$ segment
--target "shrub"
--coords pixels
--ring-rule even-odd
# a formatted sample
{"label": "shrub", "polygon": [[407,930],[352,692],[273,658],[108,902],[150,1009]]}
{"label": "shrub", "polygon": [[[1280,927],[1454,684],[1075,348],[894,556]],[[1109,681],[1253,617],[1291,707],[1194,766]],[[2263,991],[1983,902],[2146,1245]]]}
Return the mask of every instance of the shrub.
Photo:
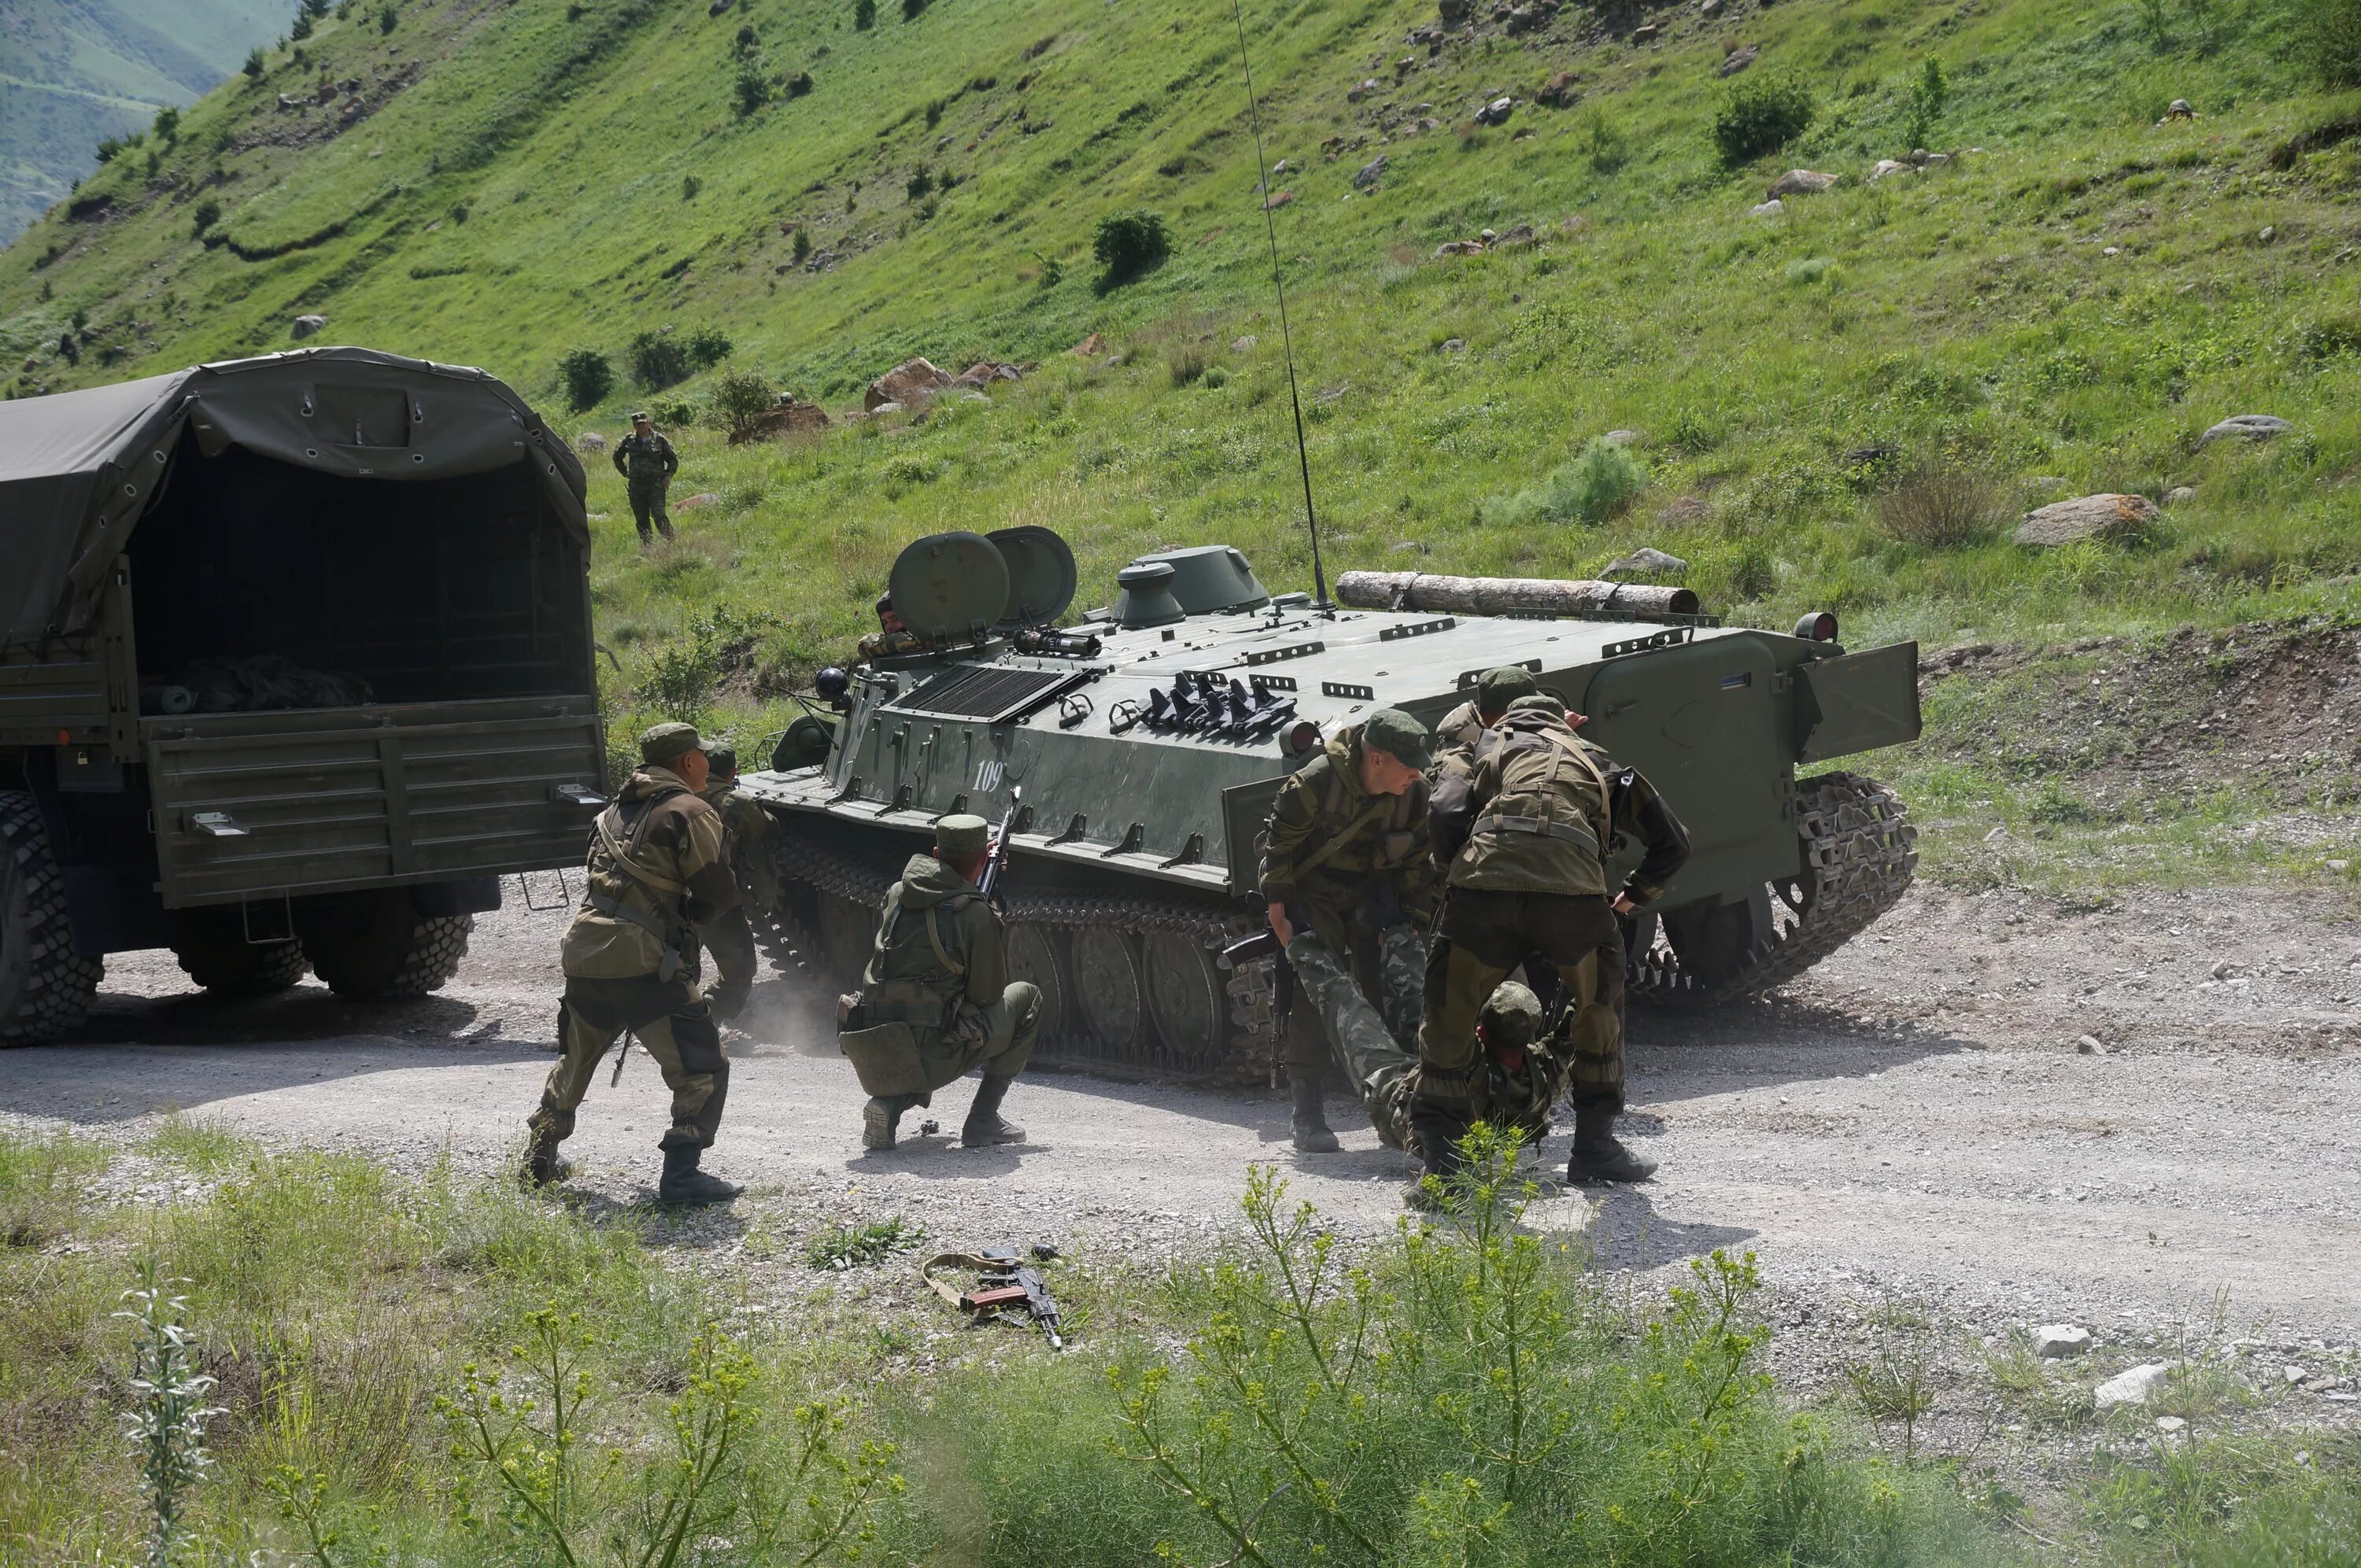
{"label": "shrub", "polygon": [[1622,513],[1648,484],[1644,470],[1626,449],[1600,439],[1591,441],[1573,461],[1553,471],[1540,485],[1485,507],[1486,521],[1511,527],[1572,523],[1593,526]]}
{"label": "shrub", "polygon": [[717,422],[734,435],[745,430],[752,422],[777,404],[777,390],[772,382],[758,371],[741,368],[726,371],[714,382],[712,402]]}
{"label": "shrub", "polygon": [[793,260],[798,267],[807,260],[811,251],[811,243],[807,231],[798,226],[794,235],[791,249]]}
{"label": "shrub", "polygon": [[1230,379],[1229,372],[1223,367],[1216,365],[1208,367],[1202,378],[1201,385],[1207,389],[1218,389],[1227,385]]}
{"label": "shrub", "polygon": [[682,196],[685,201],[693,201],[702,190],[702,181],[700,177],[694,173],[685,174],[682,182]]}
{"label": "shrub", "polygon": [[1186,387],[1204,377],[1208,370],[1209,357],[1202,346],[1193,344],[1183,344],[1168,350],[1166,359],[1172,383],[1176,387]]}
{"label": "shrub", "polygon": [[1974,542],[1990,533],[2002,514],[2000,491],[1988,476],[1971,467],[1932,462],[1912,470],[1877,501],[1876,511],[1880,526],[1895,540],[1927,548],[1947,548]]}
{"label": "shrub", "polygon": [[1712,135],[1724,164],[1734,169],[1780,148],[1808,129],[1817,109],[1810,89],[1792,77],[1768,76],[1756,81],[1743,81],[1733,89],[1715,120]]}
{"label": "shrub", "polygon": [[1161,214],[1148,208],[1106,215],[1098,222],[1093,239],[1093,257],[1102,268],[1102,287],[1113,287],[1130,280],[1161,263],[1170,254],[1170,243],[1168,228]]}
{"label": "shrub", "polygon": [[600,403],[612,389],[615,376],[609,356],[601,351],[587,346],[577,346],[565,355],[559,363],[558,372],[566,389],[569,408],[576,411],[586,411]]}
{"label": "shrub", "polygon": [[390,34],[397,27],[399,12],[395,5],[389,3],[381,6],[378,14],[378,24],[381,34]]}
{"label": "shrub", "polygon": [[292,40],[300,41],[310,38],[314,29],[314,19],[308,11],[299,10],[291,24],[288,36]]}
{"label": "shrub", "polygon": [[2316,77],[2329,88],[2361,86],[2361,0],[2300,0],[2293,16],[2299,45]]}
{"label": "shrub", "polygon": [[719,328],[708,325],[699,327],[688,334],[686,346],[688,356],[698,368],[710,368],[729,356],[734,346],[732,340]]}
{"label": "shrub", "polygon": [[182,112],[179,108],[170,105],[159,108],[153,121],[153,132],[161,142],[170,143],[176,140]]}
{"label": "shrub", "polygon": [[929,0],[901,0],[901,10],[905,21],[915,20],[927,7]]}
{"label": "shrub", "polygon": [[934,188],[935,183],[931,170],[921,164],[906,181],[906,192],[911,201],[916,202],[927,196]]}
{"label": "shrub", "polygon": [[735,111],[741,119],[749,117],[760,111],[770,100],[773,81],[765,71],[760,56],[741,62],[736,75],[733,91]]}
{"label": "shrub", "polygon": [[1576,146],[1596,173],[1610,173],[1620,168],[1628,158],[1628,141],[1624,133],[1599,106],[1594,104],[1585,111],[1576,127]]}
{"label": "shrub", "polygon": [[192,235],[201,236],[219,220],[222,209],[218,200],[209,197],[199,203],[192,214]]}
{"label": "shrub", "polygon": [[876,16],[876,0],[856,0],[853,14],[855,30],[865,31],[873,27]]}
{"label": "shrub", "polygon": [[657,391],[684,380],[691,372],[689,356],[684,345],[665,332],[653,330],[641,332],[632,340],[627,351],[633,376],[642,388]]}
{"label": "shrub", "polygon": [[242,67],[243,71],[249,81],[258,81],[268,69],[264,50],[258,46],[250,50]]}
{"label": "shrub", "polygon": [[1909,88],[1905,104],[1909,139],[1912,148],[1926,147],[1931,143],[1937,124],[1948,102],[1949,85],[1939,58],[1929,57]]}

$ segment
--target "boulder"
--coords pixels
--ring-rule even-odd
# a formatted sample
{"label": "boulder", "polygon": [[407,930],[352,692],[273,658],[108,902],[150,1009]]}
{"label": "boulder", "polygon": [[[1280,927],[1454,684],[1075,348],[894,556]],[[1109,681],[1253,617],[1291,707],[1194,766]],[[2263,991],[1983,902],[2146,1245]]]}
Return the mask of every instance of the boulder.
{"label": "boulder", "polygon": [[1916,172],[1915,165],[1905,162],[1888,159],[1882,159],[1875,165],[1869,177],[1872,182],[1892,174]]}
{"label": "boulder", "polygon": [[1556,108],[1571,107],[1581,96],[1573,72],[1562,71],[1552,75],[1535,95],[1535,101],[1543,105]]}
{"label": "boulder", "polygon": [[1839,183],[1839,175],[1798,169],[1786,171],[1771,184],[1766,193],[1770,198],[1783,198],[1789,195],[1821,192]]}
{"label": "boulder", "polygon": [[607,450],[608,443],[605,437],[596,431],[585,431],[577,437],[575,444],[578,451],[588,454],[598,454]]}
{"label": "boulder", "polygon": [[1437,247],[1434,255],[1436,258],[1458,256],[1482,255],[1486,247],[1480,240],[1463,240],[1444,243]]}
{"label": "boulder", "polygon": [[1445,339],[1438,347],[1438,351],[1444,354],[1457,354],[1463,352],[1466,346],[1466,339],[1458,337]]}
{"label": "boulder", "polygon": [[952,378],[922,356],[911,358],[873,381],[864,393],[864,406],[873,411],[886,401],[912,407],[923,403],[952,384]]}
{"label": "boulder", "polygon": [[1375,77],[1364,80],[1347,92],[1347,102],[1358,103],[1382,91],[1382,85]]}
{"label": "boulder", "polygon": [[1688,565],[1686,560],[1651,547],[1642,547],[1611,562],[1600,573],[1601,578],[1609,579],[1646,575],[1675,575],[1685,573]]}
{"label": "boulder", "polygon": [[2017,543],[2036,547],[2052,547],[2087,539],[2113,540],[2135,535],[2156,519],[2157,507],[2143,496],[2122,494],[2097,494],[2053,503],[2028,512],[2014,534]]}
{"label": "boulder", "polygon": [[1777,215],[1785,212],[1784,202],[1777,197],[1749,208],[1750,215],[1758,217]]}
{"label": "boulder", "polygon": [[2198,492],[2193,487],[2180,486],[2169,489],[2164,499],[2164,505],[2169,507],[2186,504],[2197,499]]}
{"label": "boulder", "polygon": [[1094,357],[1105,352],[1105,342],[1102,334],[1093,332],[1069,351],[1078,357]]}
{"label": "boulder", "polygon": [[1257,345],[1257,338],[1253,334],[1245,334],[1235,339],[1231,345],[1232,351],[1241,356],[1251,354]]}
{"label": "boulder", "polygon": [[2257,414],[2244,414],[2230,417],[2206,430],[2198,441],[2200,451],[2216,440],[2233,438],[2257,441],[2269,440],[2294,428],[2288,422],[2275,416]]}
{"label": "boulder", "polygon": [[1628,429],[1615,429],[1607,433],[1598,439],[1605,444],[1617,447],[1629,447],[1639,444],[1644,439],[1639,431]]}
{"label": "boulder", "polygon": [[1446,24],[1464,22],[1471,11],[1471,0],[1438,0],[1438,13],[1442,21]]}
{"label": "boulder", "polygon": [[291,335],[299,340],[311,337],[325,328],[329,319],[320,314],[304,314],[295,317],[291,326]]}
{"label": "boulder", "polygon": [[2158,1362],[2136,1365],[2099,1385],[2094,1391],[2093,1398],[2096,1409],[2103,1411],[2121,1405],[2144,1405],[2172,1370],[2170,1364]]}
{"label": "boulder", "polygon": [[700,508],[718,504],[721,499],[717,493],[701,492],[671,503],[675,509],[685,510]]}
{"label": "boulder", "polygon": [[1631,40],[1634,45],[1643,45],[1655,41],[1660,35],[1660,27],[1655,24],[1645,24],[1636,27],[1632,34]]}
{"label": "boulder", "polygon": [[1534,244],[1537,240],[1536,231],[1531,224],[1518,224],[1497,236],[1490,243],[1500,246],[1520,246]]}
{"label": "boulder", "polygon": [[1290,189],[1283,189],[1270,194],[1263,204],[1266,211],[1274,211],[1290,204],[1296,200],[1295,193]]}
{"label": "boulder", "polygon": [[979,361],[953,378],[953,384],[967,389],[979,389],[995,381],[1014,382],[1022,379],[1023,370],[1019,366],[1007,362]]}
{"label": "boulder", "polygon": [[2041,1359],[2061,1359],[2080,1356],[2091,1346],[2092,1335],[2087,1329],[2070,1324],[2048,1324],[2036,1329],[2031,1339],[2035,1354]]}
{"label": "boulder", "polygon": [[1749,68],[1760,57],[1760,46],[1750,44],[1737,47],[1725,55],[1717,71],[1718,77],[1726,79]]}
{"label": "boulder", "polygon": [[1503,95],[1491,100],[1477,112],[1474,117],[1480,124],[1497,126],[1505,123],[1511,115],[1515,104],[1514,98]]}
{"label": "boulder", "polygon": [[1374,190],[1385,174],[1388,162],[1387,157],[1381,154],[1355,172],[1352,182],[1356,190],[1366,193]]}
{"label": "boulder", "polygon": [[2174,99],[2163,117],[2158,122],[2159,126],[2176,120],[2193,122],[2199,117],[2187,99]]}

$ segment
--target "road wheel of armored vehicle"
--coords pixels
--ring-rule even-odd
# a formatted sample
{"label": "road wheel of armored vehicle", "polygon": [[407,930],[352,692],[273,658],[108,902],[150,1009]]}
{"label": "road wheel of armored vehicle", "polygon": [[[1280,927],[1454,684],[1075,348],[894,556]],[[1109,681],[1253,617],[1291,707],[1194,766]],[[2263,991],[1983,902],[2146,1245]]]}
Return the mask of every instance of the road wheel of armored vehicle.
{"label": "road wheel of armored vehicle", "polygon": [[1027,923],[1013,923],[1007,929],[1005,942],[1006,965],[1010,980],[1034,983],[1041,992],[1038,1036],[1052,1041],[1062,1036],[1070,1025],[1067,982],[1057,934],[1042,927]]}
{"label": "road wheel of armored vehicle", "polygon": [[473,915],[427,916],[417,913],[407,890],[397,888],[315,899],[297,916],[302,951],[316,975],[340,995],[357,1000],[412,998],[436,991],[454,976],[466,954],[474,923]]}
{"label": "road wheel of armored vehicle", "polygon": [[31,795],[17,791],[0,792],[0,1047],[35,1044],[71,1032],[83,1022],[103,971],[102,960],[74,952],[63,883],[52,858],[48,832]]}
{"label": "road wheel of armored vehicle", "polygon": [[180,911],[172,947],[180,965],[199,986],[225,997],[255,996],[281,991],[299,983],[307,967],[300,943],[291,938],[262,941],[250,940],[241,913],[236,908],[207,907]]}
{"label": "road wheel of armored vehicle", "polygon": [[1910,884],[1916,861],[1916,829],[1891,788],[1863,775],[1832,772],[1797,782],[1796,828],[1800,842],[1799,874],[1766,885],[1743,902],[1689,905],[1633,923],[1630,995],[1642,1001],[1682,1006],[1714,1005],[1764,992],[1793,979],[1854,937],[1901,899]]}
{"label": "road wheel of armored vehicle", "polygon": [[859,982],[873,952],[879,924],[878,910],[846,897],[823,892],[818,897],[817,910],[818,939],[830,979],[848,985]]}
{"label": "road wheel of armored vehicle", "polygon": [[1085,927],[1073,932],[1071,946],[1077,1019],[1102,1052],[1112,1061],[1139,1065],[1148,1014],[1142,983],[1141,960],[1136,938],[1102,926]]}
{"label": "road wheel of armored vehicle", "polygon": [[1198,1070],[1219,1066],[1228,1025],[1226,978],[1217,966],[1215,951],[1188,933],[1155,930],[1140,938],[1144,987],[1150,1018],[1166,1059],[1162,1065],[1178,1070]]}

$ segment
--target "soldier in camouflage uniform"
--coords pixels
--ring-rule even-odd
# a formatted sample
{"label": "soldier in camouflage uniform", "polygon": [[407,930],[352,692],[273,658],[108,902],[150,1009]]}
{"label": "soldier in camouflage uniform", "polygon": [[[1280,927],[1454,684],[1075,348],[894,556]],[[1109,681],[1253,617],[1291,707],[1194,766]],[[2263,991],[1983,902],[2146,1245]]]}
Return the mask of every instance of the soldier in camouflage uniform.
{"label": "soldier in camouflage uniform", "polygon": [[[1292,959],[1301,944],[1316,943],[1351,971],[1389,1026],[1405,1039],[1416,1025],[1425,959],[1422,932],[1434,908],[1438,882],[1428,847],[1426,768],[1430,762],[1428,732],[1414,719],[1396,709],[1384,709],[1331,739],[1324,751],[1281,784],[1263,839],[1259,880],[1272,928]],[[1341,1044],[1323,1030],[1290,1030],[1285,1047],[1293,1106],[1292,1142],[1301,1153],[1332,1153],[1340,1146],[1325,1121],[1322,1097],[1324,1069]]]}
{"label": "soldier in camouflage uniform", "polygon": [[862,638],[857,645],[856,662],[862,663],[921,650],[928,646],[927,640],[909,630],[894,607],[889,591],[880,595],[873,603],[881,630]]}
{"label": "soldier in camouflage uniform", "polygon": [[[1478,1011],[1504,977],[1527,959],[1544,959],[1556,969],[1565,989],[1576,1131],[1568,1179],[1643,1180],[1654,1168],[1613,1138],[1612,1123],[1623,1107],[1623,938],[1617,917],[1655,899],[1689,854],[1686,834],[1644,777],[1577,738],[1557,698],[1540,694],[1520,698],[1481,742],[1462,799],[1437,800],[1437,851],[1448,866],[1448,890],[1428,966],[1420,1046],[1421,1079],[1411,1121],[1429,1172],[1446,1172],[1455,1159],[1452,1146],[1477,1115],[1481,1068],[1474,1028]],[[1607,866],[1627,834],[1644,842],[1644,857],[1610,902]]]}
{"label": "soldier in camouflage uniform", "polygon": [[566,983],[560,1014],[561,1058],[548,1076],[540,1107],[532,1117],[524,1175],[538,1186],[563,1175],[557,1146],[573,1131],[577,1109],[604,1055],[626,1031],[633,1032],[657,1064],[672,1094],[671,1123],[660,1140],[665,1161],[658,1194],[666,1202],[702,1204],[732,1199],[741,1189],[698,1169],[703,1149],[713,1143],[728,1091],[729,1062],[711,1013],[695,981],[693,926],[711,923],[737,909],[741,895],[722,853],[721,819],[696,792],[707,781],[708,764],[693,726],[665,722],[640,737],[642,763],[592,829],[583,904],[567,930],[560,952]]}
{"label": "soldier in camouflage uniform", "polygon": [[1038,1026],[1042,993],[1030,982],[1008,981],[1003,923],[974,884],[990,853],[990,826],[981,817],[960,813],[938,820],[934,851],[913,855],[885,901],[874,946],[859,993],[850,998],[839,1043],[872,1094],[863,1111],[863,1145],[873,1151],[895,1147],[897,1119],[907,1109],[930,1103],[930,1094],[980,1066],[983,1076],[962,1127],[961,1142],[969,1147],[1023,1141],[1025,1132],[998,1114],[1008,1087],[1028,1060]]}
{"label": "soldier in camouflage uniform", "polygon": [[1499,724],[1511,703],[1518,697],[1535,694],[1539,688],[1532,671],[1520,664],[1488,669],[1478,678],[1473,696],[1450,711],[1434,729],[1435,747],[1439,760],[1448,753],[1470,749],[1483,733]]}
{"label": "soldier in camouflage uniform", "polygon": [[[708,748],[708,779],[697,795],[714,807],[724,828],[722,862],[745,879],[744,891],[760,893],[763,872],[770,872],[768,902],[776,906],[776,879],[763,841],[768,820],[759,805],[736,790],[738,769],[734,747]],[[697,926],[697,935],[716,963],[717,979],[706,993],[716,1020],[728,1024],[742,1014],[759,970],[758,954],[743,905]]]}
{"label": "soldier in camouflage uniform", "polygon": [[[1391,1032],[1361,993],[1349,972],[1320,942],[1306,942],[1290,952],[1303,995],[1341,1048],[1380,1142],[1396,1149],[1415,1150],[1412,1118],[1421,1076],[1418,1056]],[[1484,1069],[1476,1080],[1473,1118],[1514,1130],[1529,1144],[1537,1144],[1549,1131],[1551,1109],[1570,1080],[1570,1067],[1562,1037],[1543,1041],[1543,1011],[1539,998],[1522,983],[1503,981],[1483,1006],[1475,1027]]]}
{"label": "soldier in camouflage uniform", "polygon": [[611,458],[618,472],[627,478],[628,493],[642,546],[652,543],[651,522],[668,540],[675,537],[665,504],[669,480],[679,466],[678,456],[667,438],[655,431],[648,415],[642,411],[631,415],[632,433],[618,443]]}

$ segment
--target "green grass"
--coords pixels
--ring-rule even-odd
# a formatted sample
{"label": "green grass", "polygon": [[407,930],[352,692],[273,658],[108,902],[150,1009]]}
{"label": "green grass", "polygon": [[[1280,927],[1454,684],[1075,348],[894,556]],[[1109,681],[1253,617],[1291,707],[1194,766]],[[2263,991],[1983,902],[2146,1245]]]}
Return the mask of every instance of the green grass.
{"label": "green grass", "polygon": [[[1271,156],[1297,199],[1279,213],[1329,570],[1400,565],[1411,543],[1429,570],[1585,576],[1643,543],[1682,556],[1708,609],[1760,625],[1833,608],[1854,640],[2067,641],[2356,611],[2361,567],[2361,274],[2345,238],[2361,143],[2306,133],[2352,119],[2361,98],[2315,90],[2290,0],[2171,6],[2160,35],[2131,0],[2012,0],[1978,5],[1816,0],[1714,21],[1668,14],[1664,45],[1581,42],[1582,26],[1452,46],[1359,105],[1340,61],[1398,57],[1425,3],[1376,0],[1349,7],[1268,5],[1251,16]],[[578,422],[611,435],[635,403],[705,408],[716,377],[750,370],[841,411],[868,378],[909,355],[1041,361],[1026,382],[914,419],[863,421],[794,444],[729,448],[711,426],[679,431],[682,543],[640,554],[619,479],[591,458],[595,595],[618,728],[688,706],[745,745],[794,715],[784,692],[847,653],[900,545],[938,528],[1047,523],[1074,543],[1089,606],[1141,549],[1223,539],[1277,587],[1310,586],[1251,145],[1228,19],[1202,6],[947,1],[859,33],[836,0],[749,0],[719,17],[649,0],[410,1],[390,35],[358,16],[191,108],[175,149],[142,148],[88,183],[119,215],[85,223],[56,212],[0,258],[0,348],[28,391],[285,346],[294,314],[327,313],[330,337],[489,366],[562,418],[558,362],[586,345],[624,365],[638,333],[720,327],[737,346],[724,367],[661,393],[624,382]],[[2005,779],[1937,776],[1967,714],[1937,711],[1934,747],[1867,764],[1982,806],[1928,836],[1929,869],[1962,878],[2152,880],[2174,864],[2256,878],[2316,863],[2316,851],[2182,802],[2102,836],[2053,821],[2072,854],[1986,855],[1984,835],[2051,808]],[[2000,513],[2089,490],[2197,488],[2138,541],[2036,553],[1989,529],[1933,544],[1889,533],[1878,501],[1905,474],[1948,464],[1988,475]],[[1715,63],[1741,38],[1814,89],[1819,118],[1786,154],[1730,171],[1714,150]],[[1173,253],[1137,281],[1101,293],[1089,253],[1097,219],[1147,205],[1166,215]],[[404,81],[365,120],[323,142],[270,103],[317,74]],[[1934,137],[1953,166],[1869,183],[1871,164],[1905,150],[1909,87],[1934,57],[1951,84]],[[672,689],[696,621],[719,609],[774,616],[685,704]],[[1466,105],[1499,86],[1521,97],[1564,69],[1582,93],[1575,109],[1521,104],[1505,127],[1462,126]],[[813,91],[741,116],[733,88],[747,49],[777,75],[809,69]],[[1772,174],[1797,164],[1845,177],[1773,220],[1746,215]],[[1583,466],[1590,442],[1609,429],[1637,430],[1638,493]],[[2266,446],[2195,441],[2231,412],[2276,412],[2298,428]],[[1540,243],[1438,260],[1437,243],[1523,222]],[[1445,127],[1377,142],[1378,105],[1423,103]],[[222,203],[211,249],[190,232],[198,200]],[[1063,352],[1095,330],[1123,365]],[[795,264],[796,238],[841,259],[816,273]],[[55,346],[77,309],[90,313],[70,364]],[[1373,193],[1351,181],[1381,150],[1388,167]],[[2158,128],[2177,96],[2203,118]]]}
{"label": "green grass", "polygon": [[197,1176],[217,1175],[235,1167],[249,1148],[247,1142],[218,1120],[207,1118],[190,1119],[176,1113],[157,1126],[142,1146],[143,1153],[177,1161]]}

